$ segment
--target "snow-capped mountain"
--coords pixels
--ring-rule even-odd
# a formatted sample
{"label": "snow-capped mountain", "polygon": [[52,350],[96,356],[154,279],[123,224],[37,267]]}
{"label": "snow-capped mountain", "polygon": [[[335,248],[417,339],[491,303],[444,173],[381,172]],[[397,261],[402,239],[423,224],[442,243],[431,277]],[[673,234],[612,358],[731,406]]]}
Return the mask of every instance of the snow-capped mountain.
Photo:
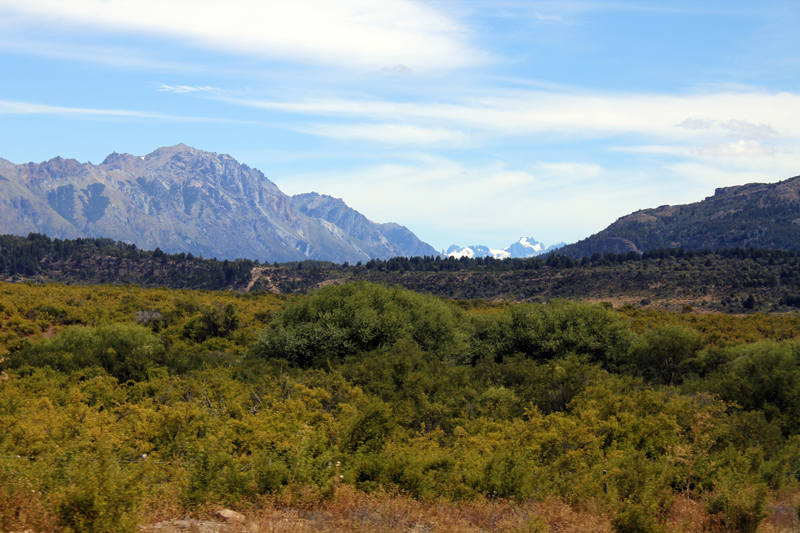
{"label": "snow-capped mountain", "polygon": [[466,257],[470,258],[491,256],[497,259],[514,258],[524,258],[544,254],[561,247],[566,244],[562,242],[548,247],[530,237],[522,237],[515,243],[503,249],[496,249],[481,245],[474,245],[462,248],[456,245],[452,245],[446,250],[441,251],[443,254],[457,258]]}

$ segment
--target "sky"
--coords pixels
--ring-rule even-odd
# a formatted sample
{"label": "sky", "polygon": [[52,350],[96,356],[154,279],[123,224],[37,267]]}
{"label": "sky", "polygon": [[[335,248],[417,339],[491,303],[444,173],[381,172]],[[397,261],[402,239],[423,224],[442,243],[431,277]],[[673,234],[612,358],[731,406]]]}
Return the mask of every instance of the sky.
{"label": "sky", "polygon": [[638,209],[695,202],[714,194],[715,188],[755,182],[777,182],[800,174],[800,11],[799,1],[603,1],[227,0],[0,0],[0,157],[15,163],[40,162],[59,156],[97,164],[112,152],[144,155],[160,147],[183,143],[201,150],[227,154],[265,174],[288,195],[312,191],[340,198],[373,221],[401,223],[437,249],[476,244],[502,248],[527,235],[547,244],[579,241]]}

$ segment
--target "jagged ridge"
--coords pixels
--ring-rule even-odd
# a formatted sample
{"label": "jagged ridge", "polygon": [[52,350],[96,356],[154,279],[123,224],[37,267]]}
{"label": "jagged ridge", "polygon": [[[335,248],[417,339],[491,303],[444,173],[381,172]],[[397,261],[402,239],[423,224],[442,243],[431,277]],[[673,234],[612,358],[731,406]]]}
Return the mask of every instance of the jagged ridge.
{"label": "jagged ridge", "polygon": [[112,153],[99,166],[58,157],[39,164],[14,165],[4,160],[0,163],[0,232],[21,235],[36,232],[60,238],[105,237],[132,243],[144,249],[160,248],[169,253],[183,252],[226,259],[247,258],[279,262],[308,259],[354,262],[396,256],[435,254],[436,250],[421,241],[405,227],[395,224],[376,224],[350,208],[341,200],[312,193],[290,198],[261,172],[239,163],[229,155],[206,152],[180,144],[161,148],[145,156]]}

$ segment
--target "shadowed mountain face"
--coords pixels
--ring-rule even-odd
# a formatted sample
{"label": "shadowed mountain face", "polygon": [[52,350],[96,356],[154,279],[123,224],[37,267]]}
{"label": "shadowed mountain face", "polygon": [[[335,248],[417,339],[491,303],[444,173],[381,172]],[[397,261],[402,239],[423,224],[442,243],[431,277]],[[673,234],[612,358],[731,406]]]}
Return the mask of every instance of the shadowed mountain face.
{"label": "shadowed mountain face", "polygon": [[57,158],[38,164],[15,165],[0,159],[0,232],[22,235],[37,232],[60,238],[107,237],[133,243],[146,250],[158,247],[170,253],[183,252],[232,259],[243,257],[278,262],[307,259],[353,262],[407,255],[435,255],[436,251],[404,227],[394,224],[376,224],[350,208],[341,200],[313,193],[289,197],[259,171],[241,164],[229,156],[197,150],[181,144],[159,149],[145,156],[112,153],[100,165],[82,164],[72,159]]}
{"label": "shadowed mountain face", "polygon": [[721,248],[762,248],[800,251],[800,176],[772,184],[751,184],[717,189],[714,195],[696,203],[641,210],[621,218],[602,231],[588,238],[560,249],[557,253],[577,258],[599,253],[612,252],[616,254],[671,248],[682,248],[686,250],[715,250]]}

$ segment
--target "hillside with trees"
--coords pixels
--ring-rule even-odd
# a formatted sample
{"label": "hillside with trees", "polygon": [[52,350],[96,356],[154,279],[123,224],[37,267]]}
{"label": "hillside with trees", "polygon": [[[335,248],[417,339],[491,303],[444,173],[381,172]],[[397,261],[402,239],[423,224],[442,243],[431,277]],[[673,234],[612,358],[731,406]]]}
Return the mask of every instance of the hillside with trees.
{"label": "hillside with trees", "polygon": [[599,253],[612,252],[618,254],[633,251],[643,252],[656,249],[677,248],[694,251],[739,248],[755,248],[800,251],[800,176],[770,184],[757,183],[716,189],[715,194],[699,202],[674,206],[665,205],[654,209],[644,209],[620,218],[606,229],[578,242],[559,249],[557,253],[577,259]]}
{"label": "hillside with trees", "polygon": [[405,287],[416,291],[456,300],[480,299],[501,302],[544,302],[557,298],[576,300],[605,301],[618,305],[627,304],[642,308],[693,309],[706,312],[718,311],[735,313],[784,312],[800,307],[800,279],[797,252],[776,250],[738,249],[705,250],[698,252],[675,249],[654,250],[641,254],[634,252],[597,254],[578,260],[558,255],[521,259],[414,257],[398,257],[387,260],[376,259],[356,265],[309,261],[267,265],[248,260],[222,261],[194,256],[142,250],[133,245],[107,239],[59,240],[36,234],[26,237],[0,236],[0,278],[7,281],[56,282],[71,284],[133,284],[145,287],[187,288],[249,292],[261,290],[278,294],[305,294],[327,285],[360,280]]}

